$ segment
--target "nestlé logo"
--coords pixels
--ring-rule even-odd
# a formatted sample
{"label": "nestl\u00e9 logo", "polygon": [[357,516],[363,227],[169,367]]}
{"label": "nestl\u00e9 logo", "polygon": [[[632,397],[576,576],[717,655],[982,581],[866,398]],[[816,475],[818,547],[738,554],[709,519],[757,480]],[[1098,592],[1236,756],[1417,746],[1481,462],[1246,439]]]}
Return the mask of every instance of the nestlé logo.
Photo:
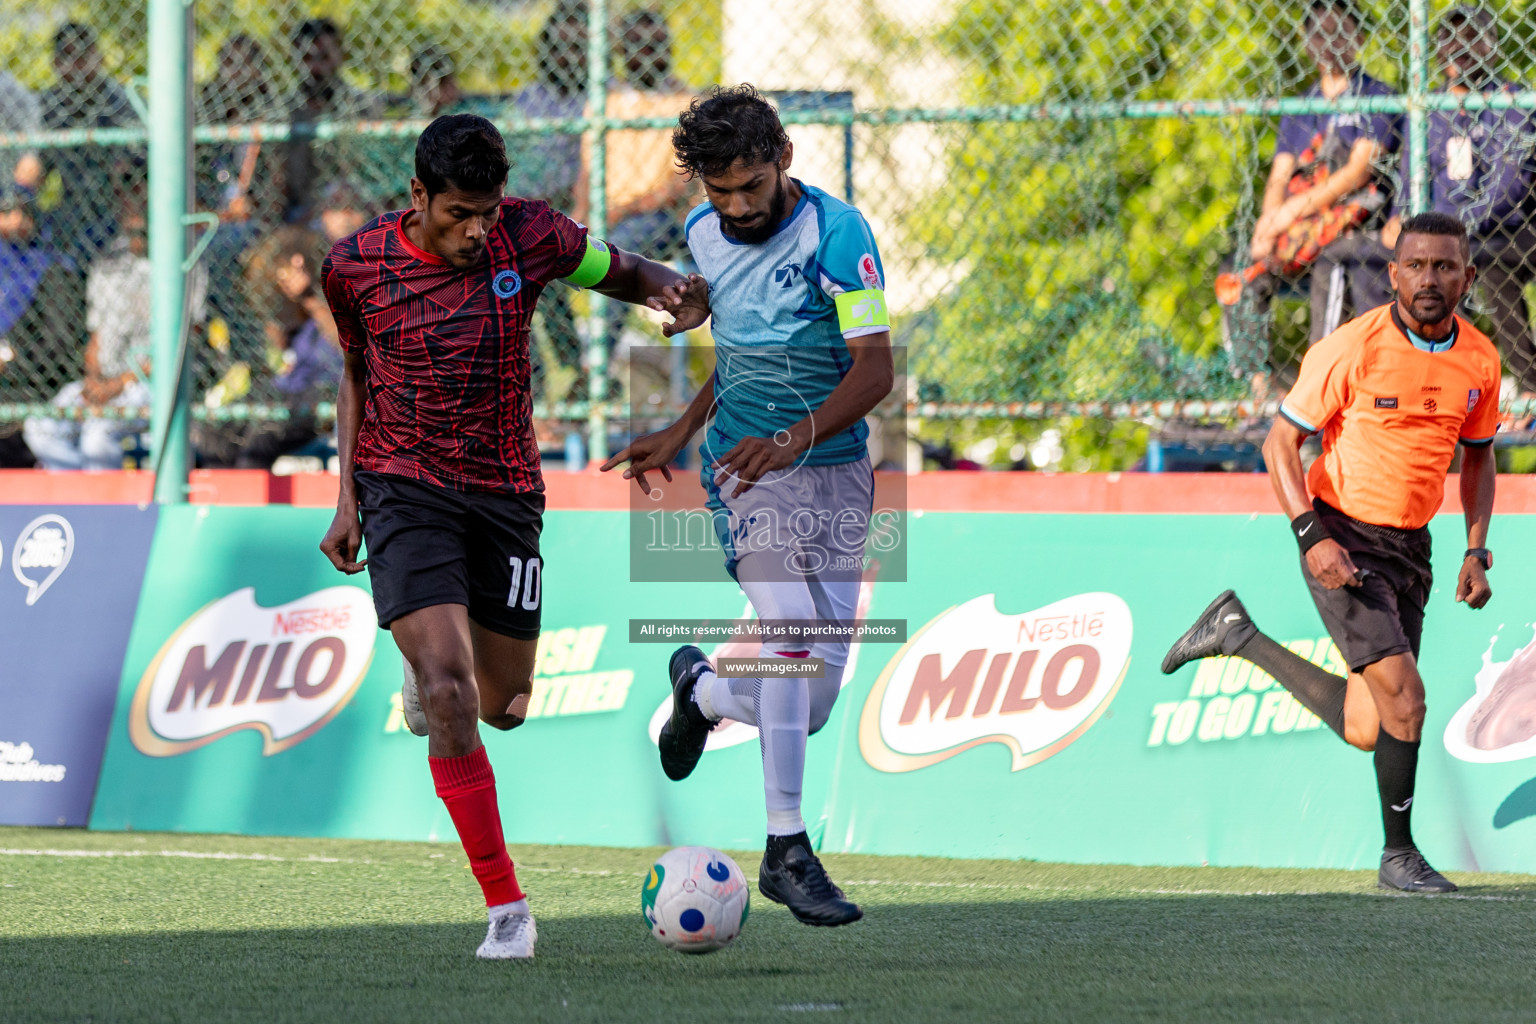
{"label": "nestl\u00e9 logo", "polygon": [[1133,623],[1128,605],[1115,594],[1099,592],[1076,595],[1024,614],[1005,615],[995,608],[995,595],[983,595],[948,610],[923,627],[892,659],[875,683],[862,712],[859,733],[860,750],[868,763],[885,772],[904,772],[926,767],[984,743],[999,742],[1012,752],[1011,771],[1021,770],[1058,753],[1085,733],[1108,706],[1123,681],[1130,655]]}
{"label": "nestl\u00e9 logo", "polygon": [[149,756],[172,756],[200,747],[240,729],[252,729],[263,735],[263,756],[270,756],[296,745],[323,727],[350,700],[371,662],[377,630],[370,596],[360,588],[339,584],[276,607],[264,608],[255,602],[253,587],[243,588],[200,609],[166,641],[142,677],[130,709],[129,732],[136,749]]}

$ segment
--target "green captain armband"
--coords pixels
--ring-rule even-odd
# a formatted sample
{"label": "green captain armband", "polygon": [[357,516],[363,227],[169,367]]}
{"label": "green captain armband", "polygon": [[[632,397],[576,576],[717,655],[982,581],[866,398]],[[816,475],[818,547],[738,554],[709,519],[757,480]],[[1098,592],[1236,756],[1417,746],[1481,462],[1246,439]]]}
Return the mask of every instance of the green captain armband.
{"label": "green captain armband", "polygon": [[574,272],[564,279],[573,286],[585,288],[598,284],[608,275],[612,261],[612,252],[606,243],[589,235],[586,241],[586,250],[582,260]]}
{"label": "green captain armband", "polygon": [[835,300],[840,330],[844,332],[864,328],[890,328],[890,321],[883,291],[878,289],[867,289],[840,293],[835,296]]}

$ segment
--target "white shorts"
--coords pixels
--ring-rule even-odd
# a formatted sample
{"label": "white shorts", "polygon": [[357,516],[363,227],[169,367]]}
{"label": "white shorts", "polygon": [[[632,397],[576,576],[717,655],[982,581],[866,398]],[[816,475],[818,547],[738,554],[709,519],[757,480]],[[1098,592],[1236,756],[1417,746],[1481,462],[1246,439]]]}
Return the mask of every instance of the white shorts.
{"label": "white shorts", "polygon": [[[738,498],[730,496],[739,481],[731,476],[716,483],[707,465],[702,475],[728,570],[747,594],[762,621],[787,620],[853,623],[864,563],[875,484],[868,456],[854,462],[823,466],[801,466],[770,473]],[[827,653],[846,652],[847,642],[831,644]]]}

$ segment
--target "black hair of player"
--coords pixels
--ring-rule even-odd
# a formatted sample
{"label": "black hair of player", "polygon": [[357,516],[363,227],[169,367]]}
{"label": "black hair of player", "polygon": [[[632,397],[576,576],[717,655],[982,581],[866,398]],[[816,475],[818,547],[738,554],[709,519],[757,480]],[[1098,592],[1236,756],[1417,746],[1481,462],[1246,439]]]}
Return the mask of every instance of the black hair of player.
{"label": "black hair of player", "polygon": [[474,114],[452,114],[437,117],[419,136],[415,156],[415,172],[430,198],[451,188],[465,193],[489,193],[505,186],[510,168],[503,137],[488,119]]}
{"label": "black hair of player", "polygon": [[1311,0],[1303,19],[1303,28],[1309,30],[1325,15],[1331,13],[1342,19],[1349,19],[1358,31],[1363,34],[1367,28],[1365,16],[1352,0]]}
{"label": "black hair of player", "polygon": [[723,174],[739,160],[749,165],[778,162],[789,141],[776,109],[749,83],[731,87],[718,86],[702,97],[696,98],[680,116],[672,137],[678,167],[692,179]]}
{"label": "black hair of player", "polygon": [[1464,260],[1470,260],[1470,249],[1469,234],[1463,222],[1453,215],[1437,211],[1426,211],[1409,217],[1404,220],[1394,250],[1394,258],[1400,252],[1404,239],[1411,234],[1459,238],[1461,254]]}

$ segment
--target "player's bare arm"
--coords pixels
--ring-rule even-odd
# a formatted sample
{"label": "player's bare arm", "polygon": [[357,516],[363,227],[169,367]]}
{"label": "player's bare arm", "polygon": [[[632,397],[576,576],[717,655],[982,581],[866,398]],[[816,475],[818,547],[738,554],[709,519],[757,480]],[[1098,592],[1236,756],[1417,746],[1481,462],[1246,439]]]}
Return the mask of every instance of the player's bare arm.
{"label": "player's bare arm", "polygon": [[[1313,511],[1300,456],[1300,449],[1308,435],[1283,416],[1277,416],[1263,446],[1263,454],[1273,489],[1284,513],[1293,522]],[[1342,545],[1330,537],[1310,546],[1305,555],[1310,573],[1329,590],[1360,585],[1359,571]],[[1298,529],[1322,529],[1321,525],[1303,523]]]}
{"label": "player's bare arm", "polygon": [[739,480],[732,497],[742,495],[767,473],[793,465],[798,457],[822,440],[838,435],[866,416],[890,393],[895,382],[890,331],[849,339],[845,342],[854,364],[824,403],[789,428],[785,433],[772,438],[745,437],[711,465],[717,472],[717,483],[734,474]]}
{"label": "player's bare arm", "polygon": [[345,357],[339,388],[337,408],[338,453],[340,465],[340,489],[336,515],[319,547],[339,571],[349,574],[361,572],[367,566],[367,560],[356,561],[363,542],[353,476],[355,451],[361,422],[365,396],[367,369],[366,354],[348,352]]}
{"label": "player's bare arm", "polygon": [[608,459],[599,469],[605,473],[627,462],[631,463],[622,475],[624,479],[635,479],[645,494],[650,495],[650,484],[644,474],[657,469],[668,483],[673,479],[669,466],[696,433],[706,425],[714,409],[715,376],[712,374],[695,396],[683,416],[666,428],[637,438],[628,446]]}
{"label": "player's bare arm", "polygon": [[[1481,446],[1463,446],[1460,479],[1460,498],[1464,509],[1469,550],[1486,549],[1495,492],[1496,466],[1492,445]],[[1471,609],[1482,609],[1488,602],[1492,594],[1483,560],[1469,553],[1464,559],[1458,577],[1455,601],[1466,603]]]}
{"label": "player's bare arm", "polygon": [[593,289],[618,300],[671,314],[675,320],[663,325],[662,332],[666,338],[704,325],[710,314],[708,285],[699,274],[683,275],[667,266],[614,247],[608,273]]}

